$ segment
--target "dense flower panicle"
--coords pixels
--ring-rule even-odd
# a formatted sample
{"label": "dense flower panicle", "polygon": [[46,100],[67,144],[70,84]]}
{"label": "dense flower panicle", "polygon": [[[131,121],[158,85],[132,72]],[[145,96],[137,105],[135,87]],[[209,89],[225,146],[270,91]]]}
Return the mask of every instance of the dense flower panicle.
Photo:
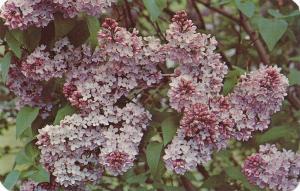
{"label": "dense flower panicle", "polygon": [[97,16],[106,11],[117,0],[77,0],[73,1],[65,0],[7,0],[3,6],[0,11],[0,18],[3,18],[5,21],[5,25],[9,26],[12,30],[17,28],[23,30],[31,26],[44,27],[48,25],[54,18],[54,13],[61,13],[67,18],[72,18],[76,16],[81,12],[85,12],[90,15]]}
{"label": "dense flower panicle", "polygon": [[151,117],[149,113],[145,111],[142,107],[134,103],[129,103],[123,108],[114,107],[108,108],[103,108],[103,113],[92,112],[87,115],[77,114],[67,117],[61,121],[60,125],[52,126],[47,126],[39,131],[38,140],[37,144],[41,150],[41,162],[49,172],[56,177],[55,181],[61,185],[66,187],[75,185],[79,186],[87,182],[95,183],[99,180],[103,171],[103,167],[110,173],[114,175],[122,174],[132,167],[135,157],[138,153],[138,147],[143,135],[143,130],[147,127]]}
{"label": "dense flower panicle", "polygon": [[168,93],[169,100],[170,104],[171,107],[179,112],[181,112],[185,107],[189,107],[194,103],[196,103],[201,95],[200,94],[198,88],[197,90],[197,86],[191,77],[187,75],[180,75],[179,77],[173,78],[170,84],[170,89]]}
{"label": "dense flower panicle", "polygon": [[280,106],[281,106],[285,96],[287,95],[288,79],[282,74],[280,74],[280,68],[276,67],[262,67],[258,70],[254,71],[249,74],[242,76],[239,83],[235,88],[233,93],[229,97],[230,103],[232,106],[230,112],[236,124],[236,135],[235,135],[238,140],[248,140],[251,136],[251,132],[256,131],[260,131],[265,130],[268,126],[270,122],[271,115],[280,110]]}
{"label": "dense flower panicle", "polygon": [[38,27],[43,27],[47,25],[50,21],[54,19],[51,6],[50,6],[46,3],[43,2],[45,1],[37,0],[7,0],[4,4],[0,11],[0,18],[3,18],[5,21],[5,25],[9,26],[12,30],[17,28],[23,30],[29,27],[30,26],[34,25]]}
{"label": "dense flower panicle", "polygon": [[175,137],[165,150],[165,154],[163,157],[167,169],[172,170],[176,173],[179,174],[183,174],[187,171],[188,171],[192,170],[196,168],[197,164],[204,164],[210,160],[211,160],[211,154],[212,154],[211,150],[204,146],[201,150],[198,145],[194,140],[195,139],[186,139],[185,132],[181,129],[179,129],[176,136]]}
{"label": "dense flower panicle", "polygon": [[70,43],[67,38],[64,38],[56,42],[54,48],[50,51],[46,51],[46,46],[42,45],[36,48],[34,52],[22,59],[22,73],[28,78],[38,81],[43,81],[43,80],[47,81],[53,78],[61,78],[67,71],[70,58],[72,56],[74,47]]}
{"label": "dense flower panicle", "polygon": [[[22,182],[22,184],[20,186],[20,191],[57,191],[58,189],[58,185],[55,183],[39,183],[39,184],[31,180],[29,180]],[[78,191],[80,190],[78,189],[77,189]]]}
{"label": "dense flower panicle", "polygon": [[273,190],[288,191],[294,190],[297,186],[300,180],[300,154],[295,153],[290,150],[279,151],[275,145],[270,145],[269,144],[260,146],[259,153],[254,154],[246,159],[244,164],[243,171],[246,176],[251,183],[257,185],[262,188],[269,188]]}
{"label": "dense flower panicle", "polygon": [[42,83],[38,81],[32,80],[24,76],[21,72],[19,67],[15,65],[12,65],[10,69],[7,82],[7,85],[10,91],[12,91],[18,98],[17,102],[17,106],[21,107],[26,105],[32,107],[40,107],[42,111],[46,112],[51,110],[52,105],[49,103],[45,102],[44,96],[43,94],[44,88]]}
{"label": "dense flower panicle", "polygon": [[117,22],[111,19],[106,19],[103,25],[103,30],[99,32],[99,41],[100,47],[92,54],[89,49],[82,47],[81,49],[82,55],[72,60],[72,63],[77,63],[67,76],[67,80],[64,86],[64,93],[68,100],[75,106],[84,111],[89,111],[116,104],[122,97],[127,96],[135,89],[142,89],[150,87],[160,81],[162,77],[160,72],[157,66],[162,60],[157,53],[159,45],[155,39],[152,39],[150,43],[137,36],[137,31],[130,33],[124,28],[118,27]]}
{"label": "dense flower panicle", "polygon": [[99,156],[98,158],[99,151],[98,146],[99,148],[103,141],[102,136],[102,129],[95,126],[88,126],[84,118],[81,115],[75,114],[71,116],[67,116],[64,120],[61,121],[60,125],[51,126],[49,125],[39,130],[37,145],[41,151],[41,157],[40,161],[48,171],[56,177],[55,181],[61,185],[66,187],[74,185],[78,186],[87,181],[93,182],[98,180],[101,176],[103,171],[101,166],[99,163]]}
{"label": "dense flower panicle", "polygon": [[223,85],[222,83],[228,69],[224,62],[222,62],[220,54],[215,52],[217,42],[214,37],[210,37],[210,35],[202,34],[196,32],[196,27],[191,20],[188,20],[186,12],[178,12],[174,17],[167,32],[167,39],[168,43],[165,45],[164,49],[166,52],[167,59],[171,60],[180,65],[175,71],[176,74],[181,75],[190,75],[194,80],[198,87],[201,92],[206,92],[206,94],[212,94],[219,93]]}
{"label": "dense flower panicle", "polygon": [[143,135],[143,132],[147,127],[151,119],[151,115],[145,109],[140,106],[133,103],[128,103],[123,109],[117,108],[116,116],[117,120],[114,124],[110,124],[110,126],[103,132],[103,136],[105,140],[102,150],[101,149],[100,159],[107,171],[113,175],[118,175],[122,174],[132,167],[135,159],[139,152],[138,147]]}
{"label": "dense flower panicle", "polygon": [[183,118],[181,120],[180,124],[180,128],[182,128],[185,133],[185,137],[193,138],[200,148],[205,147],[212,149],[216,149],[219,150],[226,147],[226,143],[230,138],[233,131],[233,127],[234,123],[228,117],[226,113],[229,107],[228,101],[222,97],[217,100],[215,104],[211,104],[212,107],[199,103],[193,105],[189,108],[185,109]]}

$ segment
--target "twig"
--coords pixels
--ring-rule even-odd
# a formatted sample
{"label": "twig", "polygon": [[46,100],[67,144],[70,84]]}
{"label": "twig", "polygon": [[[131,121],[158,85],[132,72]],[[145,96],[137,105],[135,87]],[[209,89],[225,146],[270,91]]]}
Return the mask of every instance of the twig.
{"label": "twig", "polygon": [[200,22],[201,22],[199,28],[200,26],[200,29],[206,30],[205,22],[201,13],[195,1],[196,0],[190,0],[190,1],[196,12],[199,18]]}
{"label": "twig", "polygon": [[199,173],[200,172],[204,178],[205,179],[209,178],[209,174],[205,168],[201,165],[197,165],[197,169]]}
{"label": "twig", "polygon": [[248,22],[243,14],[241,14],[241,24],[243,28],[248,34],[253,42],[261,59],[261,60],[265,65],[269,65],[270,63],[269,56],[262,42],[259,38],[257,33],[253,30],[249,22]]}
{"label": "twig", "polygon": [[250,24],[246,19],[244,15],[241,14],[241,19],[239,19],[231,15],[222,9],[214,8],[216,7],[211,7],[209,3],[201,2],[203,1],[199,0],[197,1],[206,7],[226,17],[236,23],[240,25],[250,37],[253,42],[256,49],[260,57],[262,62],[266,65],[270,64],[269,57],[269,56],[262,42],[258,37],[258,35],[252,28]]}
{"label": "twig", "polygon": [[196,189],[188,179],[184,176],[180,176],[180,179],[186,191],[198,191]]}
{"label": "twig", "polygon": [[127,0],[123,1],[125,2],[125,6],[127,10],[127,15],[129,19],[130,23],[130,28],[134,28],[135,26],[135,22],[133,20],[131,12],[130,6]]}

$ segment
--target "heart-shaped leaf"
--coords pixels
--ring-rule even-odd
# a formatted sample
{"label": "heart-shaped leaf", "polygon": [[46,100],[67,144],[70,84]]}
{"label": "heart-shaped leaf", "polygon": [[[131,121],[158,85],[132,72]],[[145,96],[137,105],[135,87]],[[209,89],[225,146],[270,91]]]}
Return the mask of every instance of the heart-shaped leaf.
{"label": "heart-shaped leaf", "polygon": [[255,4],[253,3],[254,2],[248,1],[244,3],[240,1],[242,0],[235,0],[236,5],[239,10],[245,15],[250,18],[251,17],[254,15],[255,9]]}
{"label": "heart-shaped leaf", "polygon": [[281,19],[273,19],[259,18],[258,21],[259,32],[267,45],[269,50],[272,51],[273,49],[277,43],[281,38],[286,31],[288,26],[288,23],[285,21]]}

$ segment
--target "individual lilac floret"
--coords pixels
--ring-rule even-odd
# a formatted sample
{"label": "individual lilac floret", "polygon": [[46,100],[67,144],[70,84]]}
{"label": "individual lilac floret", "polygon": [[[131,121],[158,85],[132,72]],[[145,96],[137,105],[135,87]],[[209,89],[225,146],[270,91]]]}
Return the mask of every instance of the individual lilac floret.
{"label": "individual lilac floret", "polygon": [[259,153],[254,154],[246,159],[244,163],[243,171],[246,176],[251,183],[257,185],[261,188],[268,188],[273,190],[284,191],[289,191],[294,190],[297,186],[300,180],[300,154],[295,153],[290,150],[286,150],[280,151],[277,149],[275,145],[268,145],[260,146]]}
{"label": "individual lilac floret", "polygon": [[22,58],[22,73],[28,78],[39,81],[43,81],[43,80],[47,81],[53,78],[61,78],[67,72],[70,58],[72,56],[74,47],[70,44],[69,39],[65,38],[56,42],[54,48],[50,51],[46,51],[46,46],[42,45],[36,48],[33,53],[29,55]]}
{"label": "individual lilac floret", "polygon": [[272,67],[272,66],[267,67],[263,66],[258,70],[242,76],[238,84],[235,88],[233,93],[229,97],[230,102],[232,106],[230,112],[236,124],[236,133],[235,137],[239,140],[248,140],[251,136],[252,131],[262,131],[268,128],[270,121],[271,115],[279,111],[285,96],[287,95],[288,80],[284,75],[280,73],[280,69],[276,66]]}
{"label": "individual lilac floret", "polygon": [[214,37],[210,37],[210,35],[202,34],[196,32],[196,26],[188,18],[186,12],[180,10],[173,18],[169,28],[167,31],[167,35],[166,37],[168,42],[164,48],[167,54],[167,59],[172,60],[180,66],[175,70],[176,75],[187,75],[191,76],[201,92],[207,94],[214,94],[219,93],[223,85],[222,83],[228,69],[224,62],[222,62],[220,54],[216,53],[216,48],[217,42]]}

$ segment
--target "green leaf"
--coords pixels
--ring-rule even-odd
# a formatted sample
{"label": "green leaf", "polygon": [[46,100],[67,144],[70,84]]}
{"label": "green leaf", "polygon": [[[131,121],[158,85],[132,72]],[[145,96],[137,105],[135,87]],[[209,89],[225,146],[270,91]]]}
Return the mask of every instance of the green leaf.
{"label": "green leaf", "polygon": [[72,31],[73,28],[75,27],[76,21],[72,19],[67,18],[63,18],[62,16],[57,15],[55,18],[54,22],[55,30],[55,39],[57,40],[63,37]]}
{"label": "green leaf", "polygon": [[66,104],[63,108],[59,109],[57,113],[54,121],[54,125],[59,125],[61,120],[65,118],[65,116],[71,115],[75,113],[75,109],[71,106],[67,104],[67,106]]}
{"label": "green leaf", "polygon": [[257,144],[261,144],[277,140],[281,138],[285,138],[290,137],[295,133],[297,133],[295,128],[289,127],[290,126],[286,126],[282,125],[284,126],[273,127],[269,129],[269,130],[262,134],[256,136],[256,142]]}
{"label": "green leaf", "polygon": [[259,18],[258,21],[258,25],[259,31],[269,50],[272,51],[275,46],[277,43],[281,38],[286,31],[288,26],[288,24],[285,20],[279,19],[273,19]]}
{"label": "green leaf", "polygon": [[39,151],[37,147],[34,143],[31,142],[26,145],[24,151],[25,149],[25,153],[33,162],[38,155],[39,155]]}
{"label": "green leaf", "polygon": [[35,50],[35,48],[39,45],[41,38],[41,29],[39,28],[33,27],[31,27],[25,32],[24,37],[24,44],[27,49],[31,52]]}
{"label": "green leaf", "polygon": [[226,183],[224,179],[224,173],[221,174],[208,177],[204,182],[203,181],[202,187],[207,188],[213,189],[214,188],[220,187]]}
{"label": "green leaf", "polygon": [[15,160],[17,165],[29,164],[33,164],[33,162],[26,154],[24,150],[20,151],[18,154],[17,152],[16,158]]}
{"label": "green leaf", "polygon": [[143,0],[143,2],[148,12],[149,12],[150,18],[152,21],[156,21],[160,15],[161,14],[161,10],[158,5],[156,1],[157,0]]}
{"label": "green leaf", "polygon": [[39,167],[34,171],[34,173],[29,176],[29,178],[38,183],[49,182],[50,182],[50,176],[48,172],[41,166],[37,166]]}
{"label": "green leaf", "polygon": [[0,60],[1,65],[2,77],[3,82],[6,82],[8,74],[11,61],[12,54],[10,53],[12,52],[7,52],[9,53],[6,53],[4,57]]}
{"label": "green leaf", "polygon": [[287,60],[295,62],[300,62],[300,55],[298,56],[291,57]]}
{"label": "green leaf", "polygon": [[235,0],[235,3],[238,9],[245,15],[250,18],[254,15],[255,9],[255,4],[253,2],[249,1],[248,1],[244,3],[240,1],[242,0]]}
{"label": "green leaf", "polygon": [[232,91],[234,87],[237,83],[240,77],[240,76],[246,72],[244,69],[234,66],[232,70],[230,70],[226,76],[223,88],[223,94],[226,95]]}
{"label": "green leaf", "polygon": [[260,189],[256,187],[251,185],[248,181],[247,179],[242,172],[242,169],[240,167],[236,167],[232,166],[233,167],[229,167],[225,169],[225,171],[228,177],[234,180],[241,181],[244,187],[245,187],[252,191],[256,191],[260,190]]}
{"label": "green leaf", "polygon": [[13,30],[6,33],[6,37],[5,37],[8,44],[8,45],[15,55],[19,58],[21,58],[22,54],[22,52],[21,47],[24,40],[24,37],[22,32],[17,30]]}
{"label": "green leaf", "polygon": [[294,68],[292,70],[291,68],[289,75],[288,74],[289,84],[292,85],[300,84],[300,71]]}
{"label": "green leaf", "polygon": [[147,172],[145,173],[136,175],[128,177],[126,180],[126,182],[130,184],[134,184],[136,183],[141,184],[145,183],[146,179],[147,180],[149,172]]}
{"label": "green leaf", "polygon": [[24,131],[28,128],[31,127],[32,122],[35,120],[38,115],[39,111],[39,109],[37,108],[23,107],[19,112],[17,115],[16,122],[16,134],[17,138],[21,136]]}
{"label": "green leaf", "polygon": [[148,165],[150,169],[150,171],[154,178],[157,175],[159,163],[160,162],[162,147],[163,149],[163,144],[158,142],[150,142],[147,147],[146,150],[146,156]]}
{"label": "green leaf", "polygon": [[98,17],[91,16],[87,16],[86,19],[90,35],[89,40],[92,46],[93,47],[95,48],[98,44],[98,39],[97,39],[99,28],[100,30],[100,24],[98,19],[96,18]]}
{"label": "green leaf", "polygon": [[170,117],[166,119],[162,122],[161,127],[162,127],[163,141],[165,146],[171,141],[176,133],[178,124],[175,118],[174,117]]}
{"label": "green leaf", "polygon": [[20,172],[15,170],[14,170],[10,172],[7,176],[3,184],[8,190],[11,190],[17,182],[19,178],[20,174]]}

